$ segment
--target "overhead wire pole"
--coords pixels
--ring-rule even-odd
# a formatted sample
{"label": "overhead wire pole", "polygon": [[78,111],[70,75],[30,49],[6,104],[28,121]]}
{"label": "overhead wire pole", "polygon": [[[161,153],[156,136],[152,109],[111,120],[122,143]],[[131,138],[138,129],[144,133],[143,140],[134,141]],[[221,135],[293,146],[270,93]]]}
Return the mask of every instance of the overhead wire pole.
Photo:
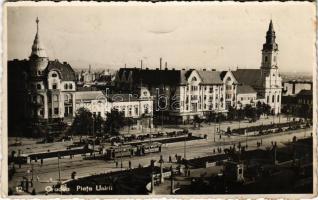
{"label": "overhead wire pole", "polygon": [[61,178],[60,165],[59,158],[60,160],[60,156],[58,153],[58,173],[59,183],[61,183]]}

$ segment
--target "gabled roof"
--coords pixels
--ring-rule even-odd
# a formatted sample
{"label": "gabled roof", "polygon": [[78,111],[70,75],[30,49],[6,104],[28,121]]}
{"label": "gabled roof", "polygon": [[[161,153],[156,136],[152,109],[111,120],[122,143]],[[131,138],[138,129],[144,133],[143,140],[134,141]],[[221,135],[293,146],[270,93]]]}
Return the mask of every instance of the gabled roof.
{"label": "gabled roof", "polygon": [[232,71],[233,74],[235,78],[240,84],[254,86],[261,86],[261,69],[237,69],[236,71]]}
{"label": "gabled roof", "polygon": [[106,98],[102,91],[81,91],[79,92],[75,92],[75,99],[78,100],[105,100]]}
{"label": "gabled roof", "polygon": [[198,71],[197,69],[197,71],[202,80],[201,84],[208,84],[206,85],[213,84],[223,84],[223,81],[222,83],[220,72],[216,71],[200,71],[202,70]]}
{"label": "gabled roof", "polygon": [[61,63],[57,60],[53,61],[49,61],[47,68],[45,70],[47,75],[51,70],[55,70],[59,72],[62,81],[74,81],[76,80],[76,76],[74,71],[71,66],[67,63]]}
{"label": "gabled roof", "polygon": [[238,85],[237,88],[237,94],[247,94],[256,93],[256,92],[251,86],[247,85]]}

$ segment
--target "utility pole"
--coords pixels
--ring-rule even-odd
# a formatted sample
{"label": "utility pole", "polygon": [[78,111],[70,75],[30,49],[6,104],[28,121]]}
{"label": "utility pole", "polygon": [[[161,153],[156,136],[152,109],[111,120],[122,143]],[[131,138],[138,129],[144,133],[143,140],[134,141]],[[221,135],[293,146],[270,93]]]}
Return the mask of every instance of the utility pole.
{"label": "utility pole", "polygon": [[214,122],[215,120],[214,127],[214,143],[216,141],[216,137],[215,139],[216,135],[216,117],[215,115],[215,119]]}
{"label": "utility pole", "polygon": [[186,141],[187,137],[185,137],[184,140],[184,159],[186,159]]}
{"label": "utility pole", "polygon": [[61,178],[60,165],[59,161],[60,157],[59,153],[58,156],[58,171],[59,183],[61,183]]}
{"label": "utility pole", "polygon": [[122,155],[122,143],[120,143],[120,152],[121,166],[121,170],[123,168],[123,164]]}
{"label": "utility pole", "polygon": [[93,133],[93,155],[95,158],[95,133],[94,126],[95,120],[95,116],[94,114],[92,120],[93,118],[93,124],[92,128],[93,130],[92,129]]}

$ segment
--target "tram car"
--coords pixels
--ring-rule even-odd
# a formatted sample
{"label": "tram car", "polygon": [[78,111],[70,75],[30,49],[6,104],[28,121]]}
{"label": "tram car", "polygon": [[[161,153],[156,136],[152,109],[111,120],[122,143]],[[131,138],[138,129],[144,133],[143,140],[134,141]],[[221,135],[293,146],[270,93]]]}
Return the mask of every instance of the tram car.
{"label": "tram car", "polygon": [[137,149],[137,148],[131,145],[121,145],[123,146],[110,147],[110,148],[106,150],[106,159],[108,159],[110,160],[122,157],[129,157],[134,156]]}
{"label": "tram car", "polygon": [[162,144],[158,142],[152,142],[154,143],[149,144],[151,143],[144,143],[137,146],[137,155],[142,156],[146,154],[153,153],[161,152],[161,148]]}

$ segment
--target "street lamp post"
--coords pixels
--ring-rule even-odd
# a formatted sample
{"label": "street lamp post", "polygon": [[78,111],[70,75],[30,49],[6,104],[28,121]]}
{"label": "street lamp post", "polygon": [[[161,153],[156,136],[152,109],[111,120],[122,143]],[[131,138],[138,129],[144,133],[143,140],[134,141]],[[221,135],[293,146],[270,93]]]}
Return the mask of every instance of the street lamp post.
{"label": "street lamp post", "polygon": [[93,121],[92,129],[93,139],[93,155],[95,158],[95,132],[94,128],[95,122],[95,117],[94,114],[92,119]]}
{"label": "street lamp post", "polygon": [[123,168],[123,164],[122,155],[122,143],[120,143],[120,152],[121,166],[121,170]]}
{"label": "street lamp post", "polygon": [[185,136],[184,143],[184,159],[186,159],[186,138]]}

